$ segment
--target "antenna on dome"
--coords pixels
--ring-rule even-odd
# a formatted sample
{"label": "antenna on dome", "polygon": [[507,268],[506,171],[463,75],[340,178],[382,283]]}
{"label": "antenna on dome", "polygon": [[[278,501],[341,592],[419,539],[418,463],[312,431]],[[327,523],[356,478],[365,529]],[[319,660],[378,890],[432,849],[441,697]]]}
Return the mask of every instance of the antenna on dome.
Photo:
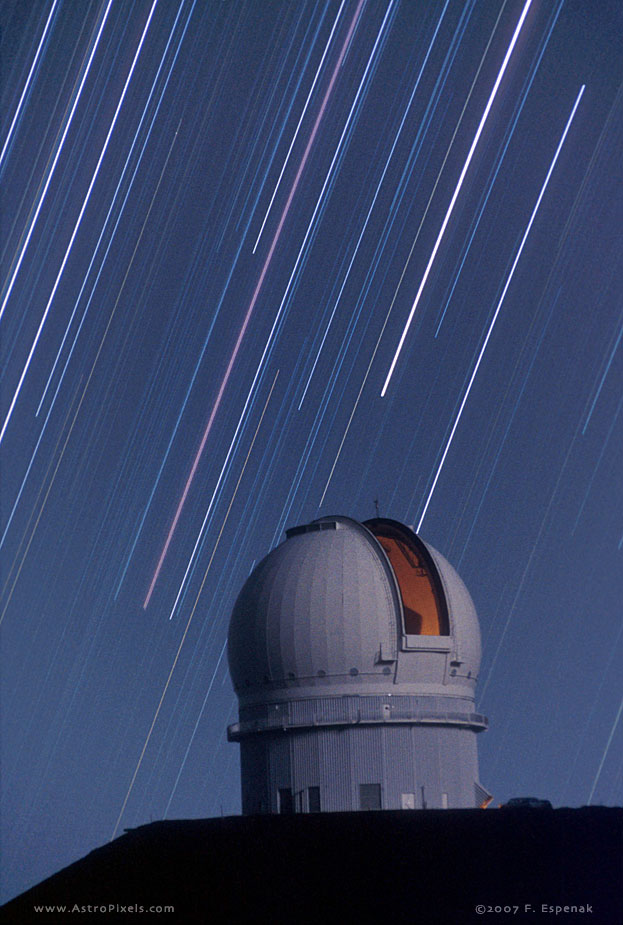
{"label": "antenna on dome", "polygon": [[377,520],[379,517],[379,506],[378,499],[375,499],[373,503],[374,503],[376,514]]}

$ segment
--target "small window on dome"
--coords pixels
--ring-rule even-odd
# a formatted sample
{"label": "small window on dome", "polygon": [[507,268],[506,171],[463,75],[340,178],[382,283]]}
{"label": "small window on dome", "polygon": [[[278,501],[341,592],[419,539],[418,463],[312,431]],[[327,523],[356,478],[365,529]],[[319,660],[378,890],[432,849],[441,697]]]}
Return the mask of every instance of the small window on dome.
{"label": "small window on dome", "polygon": [[408,635],[429,635],[436,636],[449,635],[449,625],[445,599],[434,563],[424,545],[412,531],[396,521],[381,519],[374,519],[364,522],[384,549],[396,578],[401,595],[404,614],[404,632]]}

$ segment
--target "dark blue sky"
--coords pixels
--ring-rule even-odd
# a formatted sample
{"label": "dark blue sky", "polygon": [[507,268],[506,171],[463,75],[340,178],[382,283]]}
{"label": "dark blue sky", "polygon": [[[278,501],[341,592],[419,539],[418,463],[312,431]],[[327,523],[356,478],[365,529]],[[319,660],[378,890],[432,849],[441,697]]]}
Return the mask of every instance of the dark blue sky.
{"label": "dark blue sky", "polygon": [[[477,706],[491,724],[480,740],[480,777],[497,801],[530,793],[563,805],[620,803],[623,795],[622,661],[623,453],[623,182],[623,9],[618,2],[532,2],[486,117],[480,125],[523,10],[524,0],[284,2],[277,0],[86,0],[3,4],[1,181],[3,186],[2,285],[2,656],[3,898],[14,894],[132,826],[154,819],[239,813],[238,748],[224,738],[236,710],[224,649],[229,612],[246,575],[291,526],[333,512],[364,520],[379,513],[416,526],[459,570],[477,605],[485,645]],[[381,393],[419,290],[420,296],[384,397]]]}

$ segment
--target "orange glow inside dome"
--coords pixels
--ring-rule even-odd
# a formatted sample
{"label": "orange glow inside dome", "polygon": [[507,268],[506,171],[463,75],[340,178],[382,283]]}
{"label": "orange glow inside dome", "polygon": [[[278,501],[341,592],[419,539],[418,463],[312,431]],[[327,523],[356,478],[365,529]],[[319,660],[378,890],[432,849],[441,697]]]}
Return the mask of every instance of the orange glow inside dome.
{"label": "orange glow inside dome", "polygon": [[379,519],[365,522],[385,551],[397,580],[402,600],[406,635],[449,636],[448,616],[439,580],[433,563],[428,552],[412,531],[397,522]]}

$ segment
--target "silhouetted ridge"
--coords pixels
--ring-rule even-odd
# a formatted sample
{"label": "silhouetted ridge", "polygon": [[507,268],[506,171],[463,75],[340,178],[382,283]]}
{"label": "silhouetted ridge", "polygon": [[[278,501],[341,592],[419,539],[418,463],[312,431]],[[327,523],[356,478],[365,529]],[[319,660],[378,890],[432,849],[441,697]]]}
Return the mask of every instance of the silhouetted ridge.
{"label": "silhouetted ridge", "polygon": [[[81,906],[98,904],[175,906],[175,913],[154,915],[160,922],[304,923],[325,916],[351,922],[358,916],[382,916],[386,922],[451,923],[500,920],[499,915],[477,915],[474,906],[519,906],[525,922],[524,904],[534,907],[530,921],[587,921],[615,925],[622,920],[623,808],[592,808],[552,810],[468,810],[392,811],[282,816],[231,817],[201,820],[161,821],[133,829],[11,901],[2,910],[3,920],[11,923],[84,921],[88,916],[34,912],[35,904]],[[592,906],[592,914],[542,915],[541,904]],[[153,917],[142,913],[136,920],[145,921]],[[134,921],[133,915],[124,914],[123,921]],[[107,917],[94,913],[103,922]]]}

